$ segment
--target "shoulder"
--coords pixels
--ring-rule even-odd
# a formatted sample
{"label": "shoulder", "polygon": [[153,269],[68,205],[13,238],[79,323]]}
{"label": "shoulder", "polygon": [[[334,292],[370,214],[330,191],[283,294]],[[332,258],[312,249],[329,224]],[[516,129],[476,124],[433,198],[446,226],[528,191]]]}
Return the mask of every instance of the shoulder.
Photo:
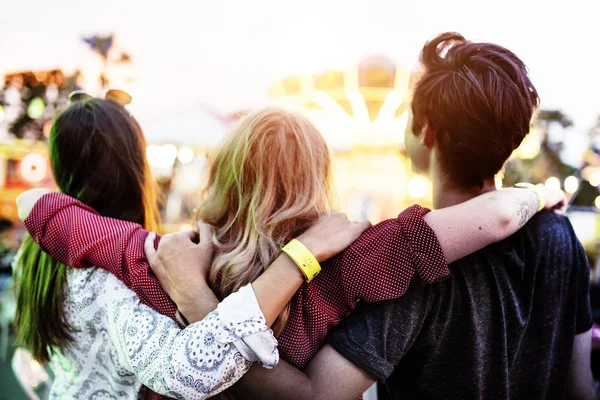
{"label": "shoulder", "polygon": [[373,226],[364,232],[354,244],[349,247],[349,250],[358,252],[370,249],[374,247],[383,247],[386,245],[393,248],[408,246],[413,239],[412,235],[419,235],[430,236],[435,240],[435,234],[423,220],[423,216],[431,210],[415,205],[413,205],[405,210],[396,218],[385,220]]}
{"label": "shoulder", "polygon": [[572,231],[572,227],[570,221],[566,216],[557,214],[552,212],[542,211],[534,216],[527,224],[528,228],[542,230],[547,230]]}
{"label": "shoulder", "polygon": [[100,268],[94,267],[80,269],[72,268],[68,268],[67,278],[68,288],[68,295],[69,301],[85,304],[95,303],[96,307],[106,308],[110,308],[116,304],[124,301],[129,302],[135,302],[139,301],[135,293],[130,289],[114,275]]}
{"label": "shoulder", "polygon": [[524,229],[531,237],[534,243],[542,248],[547,247],[561,248],[577,246],[579,245],[578,239],[568,218],[565,216],[549,212],[540,212],[535,216],[525,225]]}
{"label": "shoulder", "polygon": [[367,230],[346,251],[341,254],[341,259],[358,266],[364,266],[373,276],[376,268],[380,272],[390,272],[397,275],[399,269],[406,271],[402,275],[410,281],[415,271],[424,283],[432,283],[444,278],[449,274],[445,257],[435,233],[422,217],[431,210],[415,205],[406,209],[396,218],[384,221]]}

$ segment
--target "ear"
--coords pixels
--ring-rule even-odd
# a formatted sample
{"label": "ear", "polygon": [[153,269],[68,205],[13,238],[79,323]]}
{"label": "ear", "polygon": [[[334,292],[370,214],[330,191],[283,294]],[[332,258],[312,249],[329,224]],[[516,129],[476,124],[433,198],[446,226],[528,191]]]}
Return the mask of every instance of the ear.
{"label": "ear", "polygon": [[425,123],[422,129],[421,136],[421,145],[425,146],[430,149],[434,147],[436,140],[436,133],[434,128],[430,125],[428,121],[425,121]]}

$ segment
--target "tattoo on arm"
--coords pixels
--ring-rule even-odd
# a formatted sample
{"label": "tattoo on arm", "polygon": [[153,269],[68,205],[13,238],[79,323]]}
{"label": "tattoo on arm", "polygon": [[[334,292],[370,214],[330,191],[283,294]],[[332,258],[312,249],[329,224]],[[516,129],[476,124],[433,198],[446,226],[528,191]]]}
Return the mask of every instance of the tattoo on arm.
{"label": "tattoo on arm", "polygon": [[533,198],[517,198],[516,202],[517,206],[516,214],[520,217],[519,224],[519,228],[525,225],[531,217],[536,214],[540,205],[540,200],[536,194]]}

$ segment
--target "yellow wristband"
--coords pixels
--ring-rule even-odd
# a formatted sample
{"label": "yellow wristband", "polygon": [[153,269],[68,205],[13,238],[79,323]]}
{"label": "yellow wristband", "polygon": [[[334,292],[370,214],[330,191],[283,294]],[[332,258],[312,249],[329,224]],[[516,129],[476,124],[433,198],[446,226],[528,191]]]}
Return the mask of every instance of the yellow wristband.
{"label": "yellow wristband", "polygon": [[321,270],[321,266],[310,250],[303,245],[299,240],[293,239],[287,245],[283,247],[282,252],[286,253],[294,262],[305,276],[306,282],[310,282]]}
{"label": "yellow wristband", "polygon": [[530,183],[517,183],[514,187],[526,189],[530,189],[534,190],[538,197],[540,201],[540,206],[539,204],[538,212],[542,211],[545,207],[546,203],[546,200],[544,195],[540,189],[539,187]]}

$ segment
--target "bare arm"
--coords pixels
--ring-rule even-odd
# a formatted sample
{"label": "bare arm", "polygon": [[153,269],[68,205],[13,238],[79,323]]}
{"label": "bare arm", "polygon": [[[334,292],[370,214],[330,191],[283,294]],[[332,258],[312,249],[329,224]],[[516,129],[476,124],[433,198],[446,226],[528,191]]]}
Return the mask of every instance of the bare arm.
{"label": "bare arm", "polygon": [[[527,189],[508,188],[483,194],[470,200],[451,207],[433,211],[425,215],[424,219],[435,232],[446,258],[449,263],[462,258],[493,243],[503,240],[516,232],[537,213],[540,204],[540,200],[535,190]],[[538,184],[545,196],[546,210],[554,209],[564,201],[564,193],[559,190],[550,190]]]}
{"label": "bare arm", "polygon": [[592,400],[596,398],[590,362],[591,354],[591,339],[592,335],[591,330],[575,336],[568,380],[568,394],[570,399],[585,400]]}
{"label": "bare arm", "polygon": [[301,371],[281,360],[273,370],[268,370],[253,365],[249,371],[233,388],[236,393],[244,398],[251,399],[277,399],[284,398],[290,400],[324,400],[328,399],[351,400],[356,399],[374,383],[375,379],[346,359],[330,346],[326,344],[311,361],[305,371]]}

